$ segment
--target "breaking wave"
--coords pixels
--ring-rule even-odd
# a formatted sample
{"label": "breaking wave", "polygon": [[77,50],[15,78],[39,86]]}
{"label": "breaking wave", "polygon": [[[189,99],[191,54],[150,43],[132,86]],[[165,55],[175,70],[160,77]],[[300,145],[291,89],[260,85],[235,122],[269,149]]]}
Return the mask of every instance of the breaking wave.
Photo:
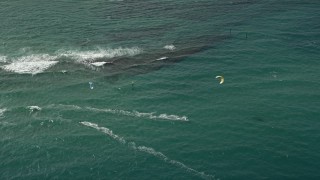
{"label": "breaking wave", "polygon": [[87,51],[76,51],[78,50],[67,51],[59,53],[59,56],[62,56],[73,59],[74,60],[81,63],[90,63],[95,62],[95,60],[103,58],[109,59],[117,57],[128,56],[133,56],[141,53],[142,51],[141,49],[137,47],[129,48],[123,48],[119,47],[121,48],[111,49],[106,49],[98,48],[97,50]]}
{"label": "breaking wave", "polygon": [[209,174],[205,174],[204,172],[200,172],[176,160],[173,160],[168,157],[161,152],[157,151],[150,147],[142,146],[138,146],[133,142],[127,142],[124,138],[113,133],[113,131],[105,127],[101,127],[97,124],[85,121],[84,122],[80,122],[81,124],[95,129],[106,134],[115,140],[124,145],[126,145],[131,149],[146,153],[158,158],[163,161],[169,164],[173,165],[201,178],[206,179],[214,179],[214,176]]}
{"label": "breaking wave", "polygon": [[20,74],[36,74],[41,73],[53,66],[57,64],[60,60],[64,58],[71,59],[71,62],[80,63],[86,65],[97,66],[101,66],[109,62],[95,62],[104,59],[111,59],[116,57],[129,56],[133,56],[139,54],[144,51],[138,47],[128,48],[124,48],[120,47],[120,48],[111,49],[109,48],[107,49],[99,48],[95,50],[82,51],[78,50],[60,50],[52,55],[48,54],[35,54],[23,56],[16,58],[10,58],[6,56],[0,55],[0,63],[5,63],[4,65],[0,66],[0,68],[6,71],[12,72]]}
{"label": "breaking wave", "polygon": [[35,55],[25,56],[12,60],[12,63],[5,65],[1,66],[1,68],[7,71],[14,72],[20,74],[35,74],[40,73],[44,71],[49,68],[58,63],[58,61],[56,61],[57,57],[58,56],[51,56],[47,54],[37,54]]}

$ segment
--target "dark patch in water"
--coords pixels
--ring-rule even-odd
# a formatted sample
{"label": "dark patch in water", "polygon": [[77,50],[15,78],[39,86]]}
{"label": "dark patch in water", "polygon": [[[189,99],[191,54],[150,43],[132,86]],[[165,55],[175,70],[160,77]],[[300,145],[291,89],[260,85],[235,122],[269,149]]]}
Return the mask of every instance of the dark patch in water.
{"label": "dark patch in water", "polygon": [[252,117],[252,121],[253,120],[261,122],[265,122],[265,119],[261,117],[255,116],[256,117]]}
{"label": "dark patch in water", "polygon": [[233,1],[229,4],[233,5],[237,5],[250,4],[254,3],[254,1],[250,0],[240,0],[238,1]]}
{"label": "dark patch in water", "polygon": [[[220,43],[231,36],[222,35],[218,36],[202,36],[197,38],[198,42],[194,46],[195,42],[185,42],[186,44],[190,44],[188,48],[183,42],[175,42],[174,45],[176,45],[177,49],[173,50],[162,49],[157,52],[147,53],[140,54],[133,57],[121,57],[115,58],[111,60],[112,66],[110,64],[106,64],[101,70],[105,72],[109,75],[122,74],[130,74],[128,75],[141,74],[146,73],[155,70],[157,70],[168,65],[181,61],[187,57],[197,53],[205,51],[213,47],[219,43]],[[164,57],[166,58],[160,60],[158,59]],[[109,59],[103,61],[111,61]],[[201,40],[199,44],[199,40]]]}

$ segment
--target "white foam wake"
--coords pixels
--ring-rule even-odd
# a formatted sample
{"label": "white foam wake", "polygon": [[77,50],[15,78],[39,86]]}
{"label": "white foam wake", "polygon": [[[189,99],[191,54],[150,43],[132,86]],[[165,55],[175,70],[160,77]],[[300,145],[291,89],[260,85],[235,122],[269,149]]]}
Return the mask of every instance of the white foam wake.
{"label": "white foam wake", "polygon": [[126,144],[126,142],[123,138],[118,136],[119,135],[113,134],[112,130],[109,129],[104,127],[99,127],[97,124],[89,122],[79,122],[82,124],[86,126],[91,127],[100,131],[108,135],[122,144]]}
{"label": "white foam wake", "polygon": [[13,72],[21,74],[35,74],[40,73],[44,71],[59,62],[54,60],[58,57],[56,56],[51,56],[47,54],[35,54],[37,55],[24,56],[13,60],[12,63],[5,65],[1,66],[1,68],[7,71]]}
{"label": "white foam wake", "polygon": [[87,110],[99,112],[104,112],[109,113],[122,115],[136,117],[141,117],[151,119],[159,119],[177,121],[188,121],[188,120],[187,116],[169,115],[165,114],[155,115],[155,113],[149,113],[134,111],[130,111],[115,109],[101,109],[90,107],[86,107]]}
{"label": "white foam wake", "polygon": [[150,113],[134,111],[130,111],[118,109],[110,109],[108,108],[102,109],[91,107],[81,107],[76,105],[52,104],[46,107],[49,108],[56,108],[66,110],[85,110],[89,111],[107,113],[121,115],[135,117],[140,118],[140,117],[154,120],[158,119],[176,121],[189,121],[187,116],[183,116],[163,114],[156,115],[154,112]]}
{"label": "white foam wake", "polygon": [[209,174],[205,174],[204,172],[200,172],[176,160],[172,160],[162,153],[153,149],[154,148],[143,146],[136,146],[135,142],[126,142],[126,140],[124,138],[117,135],[112,132],[113,131],[105,127],[99,127],[97,124],[85,121],[84,122],[80,122],[81,124],[95,129],[106,134],[115,140],[124,145],[128,145],[128,147],[138,151],[146,153],[154,156],[165,162],[180,168],[201,178],[206,179],[214,179],[214,176]]}

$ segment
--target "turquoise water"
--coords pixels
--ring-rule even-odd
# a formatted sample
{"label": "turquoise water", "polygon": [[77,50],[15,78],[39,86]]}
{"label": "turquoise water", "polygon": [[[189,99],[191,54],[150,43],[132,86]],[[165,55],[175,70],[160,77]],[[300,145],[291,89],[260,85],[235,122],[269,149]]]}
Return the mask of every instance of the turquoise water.
{"label": "turquoise water", "polygon": [[[305,2],[296,0],[286,1],[253,1],[246,0],[224,1],[191,0],[177,1],[131,1],[121,0],[63,1],[17,0],[11,1],[1,0],[0,5],[0,83],[0,179],[320,179],[319,108],[320,104],[319,61],[320,39],[320,2],[313,0]],[[226,81],[221,85],[215,76],[223,75]]]}

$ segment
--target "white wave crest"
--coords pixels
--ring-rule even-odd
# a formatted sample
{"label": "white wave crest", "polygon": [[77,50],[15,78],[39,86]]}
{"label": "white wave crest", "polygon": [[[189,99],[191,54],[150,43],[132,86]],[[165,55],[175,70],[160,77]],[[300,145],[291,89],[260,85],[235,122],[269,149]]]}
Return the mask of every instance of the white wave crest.
{"label": "white wave crest", "polygon": [[13,72],[21,74],[35,74],[40,73],[44,71],[54,65],[58,63],[58,61],[53,61],[58,57],[56,56],[51,56],[47,54],[35,54],[33,55],[27,56],[23,56],[19,58],[12,60],[12,63],[7,65],[1,66],[1,68],[7,71]]}
{"label": "white wave crest", "polygon": [[81,63],[84,63],[93,62],[97,59],[106,58],[110,59],[115,57],[128,56],[133,56],[141,53],[142,51],[141,49],[137,47],[129,48],[125,48],[119,47],[121,48],[111,49],[105,49],[99,48],[98,50],[86,51],[67,51],[60,53],[60,56],[62,56],[70,58],[75,60]]}
{"label": "white wave crest", "polygon": [[4,70],[14,72],[20,74],[36,74],[40,73],[49,68],[59,62],[57,61],[39,61],[37,62],[18,62],[12,63],[8,65],[2,66],[2,67]]}
{"label": "white wave crest", "polygon": [[166,45],[162,48],[173,51],[174,50],[177,48],[175,46],[171,44],[172,45]]}
{"label": "white wave crest", "polygon": [[95,62],[93,63],[89,63],[92,65],[99,67],[104,65],[108,63],[106,62]]}
{"label": "white wave crest", "polygon": [[80,123],[86,126],[91,127],[110,136],[112,138],[122,144],[125,145],[127,144],[129,148],[152,155],[167,163],[175,166],[180,168],[201,178],[206,179],[214,179],[214,176],[209,174],[205,174],[204,172],[200,172],[192,168],[191,168],[184,164],[176,160],[173,160],[169,158],[161,152],[157,151],[150,147],[142,146],[136,146],[135,142],[126,142],[126,140],[124,138],[117,135],[112,132],[113,131],[105,127],[99,127],[98,124],[93,123],[85,121]]}
{"label": "white wave crest", "polygon": [[27,106],[27,109],[31,110],[29,111],[31,112],[43,110],[38,106]]}

